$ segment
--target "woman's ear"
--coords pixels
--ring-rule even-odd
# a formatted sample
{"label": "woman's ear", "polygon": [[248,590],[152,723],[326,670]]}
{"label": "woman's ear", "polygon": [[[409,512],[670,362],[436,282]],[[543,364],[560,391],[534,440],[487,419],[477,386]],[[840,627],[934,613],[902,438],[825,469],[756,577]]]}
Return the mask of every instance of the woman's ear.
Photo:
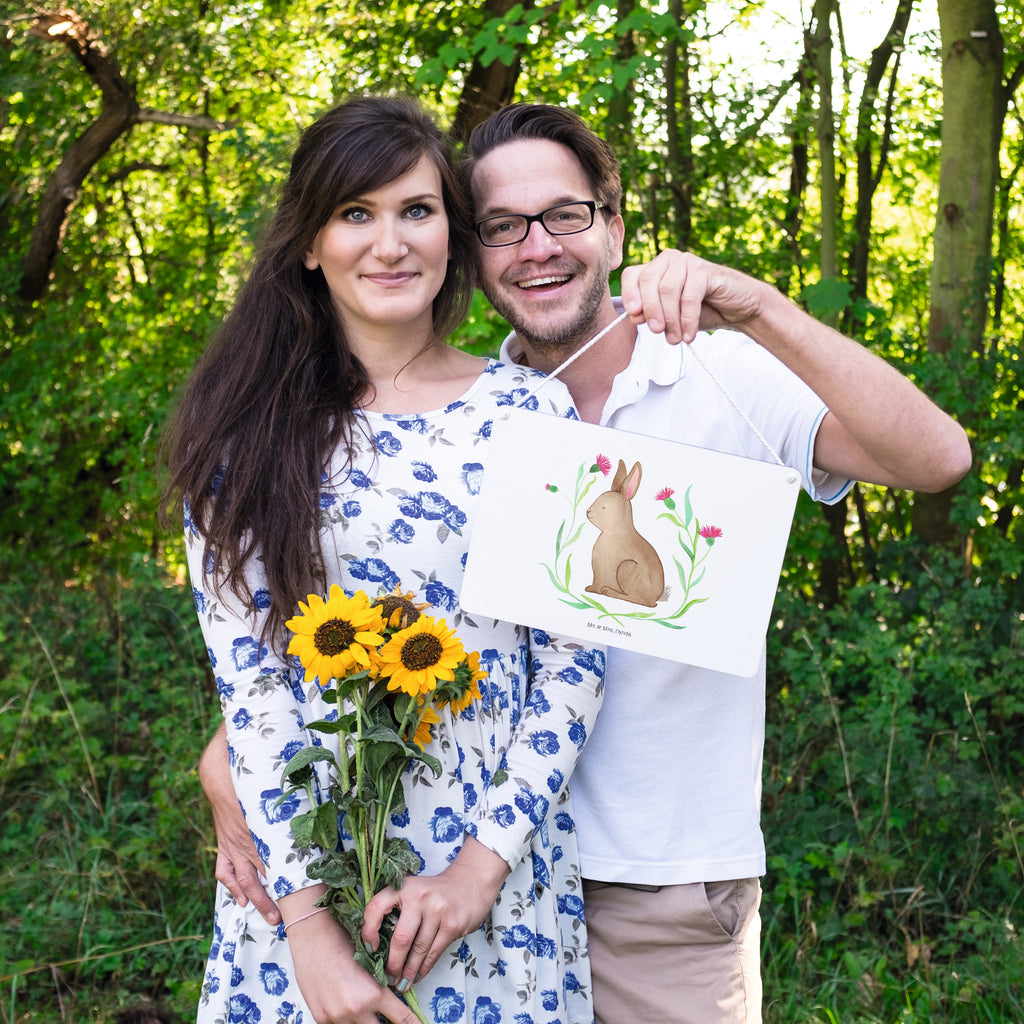
{"label": "woman's ear", "polygon": [[307,270],[313,271],[317,269],[319,265],[318,261],[311,250],[304,255],[303,263]]}

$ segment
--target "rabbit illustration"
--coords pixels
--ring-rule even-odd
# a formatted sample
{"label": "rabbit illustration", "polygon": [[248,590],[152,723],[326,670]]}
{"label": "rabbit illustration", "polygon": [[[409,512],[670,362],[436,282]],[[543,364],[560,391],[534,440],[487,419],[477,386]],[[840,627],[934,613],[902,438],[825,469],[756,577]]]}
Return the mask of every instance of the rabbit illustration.
{"label": "rabbit illustration", "polygon": [[627,476],[624,462],[620,458],[611,489],[599,495],[587,510],[587,517],[601,532],[594,544],[592,554],[593,584],[586,587],[586,591],[654,608],[664,590],[664,569],[656,550],[634,527],[631,502],[639,487],[642,470],[638,461]]}

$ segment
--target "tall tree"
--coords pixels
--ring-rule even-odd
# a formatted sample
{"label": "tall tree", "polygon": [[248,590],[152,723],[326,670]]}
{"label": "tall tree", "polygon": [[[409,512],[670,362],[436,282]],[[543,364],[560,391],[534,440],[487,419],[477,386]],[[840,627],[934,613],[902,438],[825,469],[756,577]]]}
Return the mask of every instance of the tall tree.
{"label": "tall tree", "polygon": [[[933,353],[965,359],[982,348],[990,289],[992,234],[1002,128],[1007,96],[1003,81],[1003,42],[994,0],[938,0],[942,58],[943,109],[941,159],[930,288],[928,347]],[[929,543],[956,543],[957,531],[950,519],[952,492],[918,496],[914,506],[913,525],[920,538]]]}

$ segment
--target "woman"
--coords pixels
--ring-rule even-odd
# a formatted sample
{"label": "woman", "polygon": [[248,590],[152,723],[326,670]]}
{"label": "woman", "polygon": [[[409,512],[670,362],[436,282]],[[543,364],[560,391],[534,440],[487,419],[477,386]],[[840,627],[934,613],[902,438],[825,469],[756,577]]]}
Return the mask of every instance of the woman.
{"label": "woman", "polygon": [[[443,343],[465,314],[471,291],[470,226],[447,148],[432,121],[410,100],[367,98],[345,103],[323,116],[302,134],[276,215],[262,243],[252,274],[190,383],[169,434],[170,491],[186,500],[186,537],[198,611],[217,676],[231,750],[235,786],[284,920],[276,929],[219,889],[215,932],[199,1013],[199,1021],[364,1023],[414,1020],[400,999],[354,964],[348,934],[325,913],[313,912],[322,888],[304,875],[312,855],[293,844],[287,818],[304,806],[278,807],[281,766],[298,746],[312,742],[303,725],[329,710],[285,652],[285,622],[310,592],[403,589],[434,605],[488,670],[482,705],[471,719],[444,713],[428,750],[443,762],[440,778],[405,774],[406,815],[393,826],[424,859],[423,873],[402,886],[399,928],[413,944],[397,987],[416,979],[417,1000],[431,1021],[580,1022],[592,1020],[575,845],[565,786],[600,704],[604,653],[504,622],[478,623],[461,613],[458,596],[492,419],[528,393],[531,372],[471,356]],[[552,383],[544,389],[543,411],[574,417],[567,391]],[[497,795],[488,782],[500,768],[515,782]]]}

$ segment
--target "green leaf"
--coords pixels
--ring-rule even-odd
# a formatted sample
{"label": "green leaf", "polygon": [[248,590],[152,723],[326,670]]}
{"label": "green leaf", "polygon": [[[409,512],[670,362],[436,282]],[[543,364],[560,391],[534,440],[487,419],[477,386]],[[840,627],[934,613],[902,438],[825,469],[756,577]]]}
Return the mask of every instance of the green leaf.
{"label": "green leaf", "polygon": [[282,772],[282,787],[303,787],[312,775],[312,765],[317,762],[326,762],[337,767],[336,761],[333,753],[322,746],[307,746],[298,751],[287,763]]}

